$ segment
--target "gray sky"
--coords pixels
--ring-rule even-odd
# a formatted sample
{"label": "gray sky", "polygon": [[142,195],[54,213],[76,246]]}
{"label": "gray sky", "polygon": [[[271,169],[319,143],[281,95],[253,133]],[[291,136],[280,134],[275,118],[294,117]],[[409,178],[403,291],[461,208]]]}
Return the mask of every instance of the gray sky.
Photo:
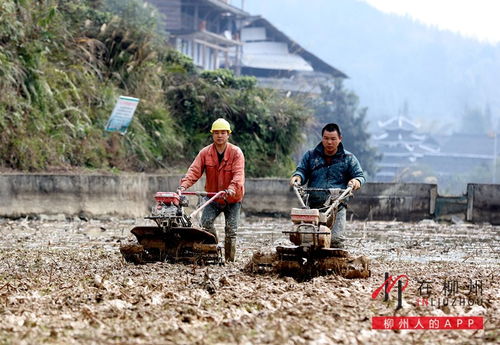
{"label": "gray sky", "polygon": [[[460,33],[465,36],[491,43],[496,43],[500,42],[500,20],[498,19],[500,12],[500,0],[353,0],[366,2],[384,12],[402,15],[407,15],[426,24],[437,26],[438,28]],[[251,7],[255,9],[255,4],[263,1],[261,0],[231,0],[232,4],[238,7],[248,8],[251,3],[255,3]],[[304,2],[305,5],[311,1],[316,0],[263,0],[266,1],[276,1],[284,4],[293,3]]]}
{"label": "gray sky", "polygon": [[498,17],[500,13],[500,0],[392,0],[364,0],[376,8],[385,12],[407,15],[427,24],[434,25],[441,29],[445,29],[460,33],[463,35],[492,43],[500,42],[500,21]]}

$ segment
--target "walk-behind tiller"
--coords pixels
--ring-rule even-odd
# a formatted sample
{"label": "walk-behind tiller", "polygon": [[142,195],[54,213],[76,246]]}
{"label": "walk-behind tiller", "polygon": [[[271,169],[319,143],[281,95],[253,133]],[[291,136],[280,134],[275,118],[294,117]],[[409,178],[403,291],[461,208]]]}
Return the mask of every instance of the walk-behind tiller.
{"label": "walk-behind tiller", "polygon": [[[370,276],[369,259],[363,256],[358,258],[351,257],[346,250],[339,248],[330,248],[331,236],[330,226],[334,223],[339,208],[351,194],[352,188],[343,189],[332,189],[302,188],[294,185],[294,190],[300,202],[302,208],[292,208],[291,215],[293,226],[292,230],[282,232],[289,235],[289,239],[294,245],[277,246],[275,252],[269,253],[256,252],[246,268],[255,273],[272,272],[294,277],[300,280],[306,280],[318,275],[335,274],[348,278],[366,278]],[[307,206],[308,192],[327,192],[329,196],[323,209],[312,209]]]}
{"label": "walk-behind tiller", "polygon": [[[157,226],[137,226],[130,231],[137,238],[138,244],[127,244],[120,247],[120,251],[126,261],[137,264],[141,264],[149,262],[162,261],[182,262],[200,264],[222,264],[221,248],[217,243],[217,239],[215,235],[193,224],[192,220],[203,208],[216,199],[224,197],[225,191],[216,193],[198,192],[157,192],[154,197],[156,202],[151,211],[151,215],[144,218],[155,221]],[[199,197],[199,205],[203,197],[211,197],[204,203],[188,216],[183,208],[188,206],[188,195],[195,195]]]}

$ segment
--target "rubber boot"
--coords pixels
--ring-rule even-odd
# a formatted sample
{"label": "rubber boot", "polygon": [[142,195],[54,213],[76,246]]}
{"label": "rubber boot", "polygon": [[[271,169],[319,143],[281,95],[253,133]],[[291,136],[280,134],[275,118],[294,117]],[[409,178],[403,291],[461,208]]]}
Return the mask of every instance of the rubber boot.
{"label": "rubber boot", "polygon": [[226,262],[233,262],[235,261],[236,247],[236,239],[232,239],[230,238],[225,240],[224,253]]}
{"label": "rubber boot", "polygon": [[339,249],[345,249],[344,242],[342,239],[338,239],[332,238],[330,244],[330,248]]}

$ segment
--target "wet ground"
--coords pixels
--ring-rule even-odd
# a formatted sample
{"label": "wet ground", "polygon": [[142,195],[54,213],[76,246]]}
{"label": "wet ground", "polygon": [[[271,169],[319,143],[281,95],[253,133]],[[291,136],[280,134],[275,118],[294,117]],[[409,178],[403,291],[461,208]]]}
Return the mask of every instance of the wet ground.
{"label": "wet ground", "polygon": [[[258,218],[243,218],[239,234],[239,251],[236,263],[223,266],[200,267],[162,263],[135,266],[122,261],[118,249],[121,244],[133,240],[128,231],[136,225],[149,224],[141,219],[82,220],[43,216],[37,220],[0,220],[0,344],[336,344],[479,344],[500,342],[500,297],[498,271],[500,260],[500,226],[466,224],[440,224],[429,221],[414,223],[386,222],[348,222],[348,247],[353,255],[366,255],[372,260],[372,277],[365,280],[349,280],[334,276],[320,277],[300,283],[290,278],[271,275],[251,275],[242,270],[255,250],[269,250],[288,241],[281,231],[290,229],[290,222],[286,219]],[[370,323],[373,316],[484,316],[484,330],[373,330]],[[380,296],[372,300],[372,292],[382,284],[385,271],[393,275],[406,274],[410,280],[408,287],[403,293],[403,308],[396,310],[395,289],[387,303]],[[434,305],[418,305],[422,298],[428,298]],[[222,239],[222,223],[218,222],[218,231]]]}

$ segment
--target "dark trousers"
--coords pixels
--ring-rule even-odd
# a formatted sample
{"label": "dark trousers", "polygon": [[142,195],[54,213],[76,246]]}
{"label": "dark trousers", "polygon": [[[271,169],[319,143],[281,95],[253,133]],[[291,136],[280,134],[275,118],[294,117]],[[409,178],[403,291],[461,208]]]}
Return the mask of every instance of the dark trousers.
{"label": "dark trousers", "polygon": [[239,223],[241,204],[241,202],[230,204],[221,205],[215,202],[212,202],[204,208],[201,218],[201,226],[210,232],[216,234],[214,226],[214,222],[216,218],[219,214],[223,212],[225,217],[225,235],[226,241],[236,239],[236,236]]}

